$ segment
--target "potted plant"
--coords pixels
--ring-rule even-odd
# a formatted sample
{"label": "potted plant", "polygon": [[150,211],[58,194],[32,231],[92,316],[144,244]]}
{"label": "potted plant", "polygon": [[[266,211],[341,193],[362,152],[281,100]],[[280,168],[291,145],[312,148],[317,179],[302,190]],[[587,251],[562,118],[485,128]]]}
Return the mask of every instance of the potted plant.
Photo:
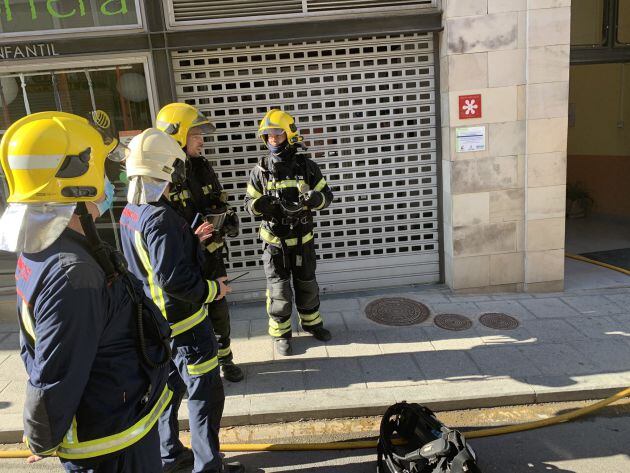
{"label": "potted plant", "polygon": [[573,183],[568,183],[566,191],[567,206],[566,211],[568,218],[583,218],[587,216],[591,210],[594,204],[594,201],[589,192],[583,183],[578,181]]}

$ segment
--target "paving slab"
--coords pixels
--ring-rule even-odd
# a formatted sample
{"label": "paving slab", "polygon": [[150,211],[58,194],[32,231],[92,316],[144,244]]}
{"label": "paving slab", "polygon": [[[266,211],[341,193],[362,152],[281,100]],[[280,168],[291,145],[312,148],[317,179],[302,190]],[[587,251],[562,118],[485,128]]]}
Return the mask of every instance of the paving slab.
{"label": "paving slab", "polygon": [[[233,350],[235,359],[245,369],[246,379],[239,383],[225,383],[226,399],[223,424],[230,425],[358,415],[379,415],[392,403],[403,400],[419,402],[437,410],[500,406],[511,404],[586,399],[608,395],[630,383],[630,288],[578,289],[552,294],[498,294],[470,295],[454,294],[444,287],[420,286],[345,294],[322,295],[322,315],[333,336],[331,342],[323,343],[300,331],[294,313],[293,320],[295,357],[279,357],[267,332],[268,325],[264,302],[231,304]],[[19,354],[14,302],[6,298],[4,306],[11,309],[5,319],[0,319],[0,442],[21,440],[22,419],[21,414],[26,376]],[[407,297],[427,304],[432,312],[430,318],[420,325],[393,328],[367,320],[364,309],[369,302],[382,297]],[[458,313],[470,317],[473,323],[470,329],[459,332],[443,330],[434,324],[433,317],[439,312]],[[504,312],[517,318],[521,325],[515,330],[495,330],[480,325],[479,316],[486,312]],[[187,427],[187,407],[185,401],[180,412],[180,424]]]}
{"label": "paving slab", "polygon": [[557,297],[546,297],[544,298],[536,298],[528,300],[524,300],[520,301],[521,304],[538,318],[563,318],[575,316],[579,316],[579,312],[577,311]]}

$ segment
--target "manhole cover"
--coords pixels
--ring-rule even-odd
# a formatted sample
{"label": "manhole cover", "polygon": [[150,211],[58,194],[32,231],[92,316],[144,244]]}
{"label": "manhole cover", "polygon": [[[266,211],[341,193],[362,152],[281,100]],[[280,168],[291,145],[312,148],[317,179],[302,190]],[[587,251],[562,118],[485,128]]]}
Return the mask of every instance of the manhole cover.
{"label": "manhole cover", "polygon": [[434,319],[434,323],[439,327],[447,330],[456,331],[461,331],[466,330],[472,327],[472,321],[466,317],[458,314],[438,314]]}
{"label": "manhole cover", "polygon": [[479,320],[481,324],[489,328],[500,330],[511,330],[515,329],[520,325],[517,319],[509,315],[502,313],[486,313],[480,316]]}
{"label": "manhole cover", "polygon": [[424,322],[428,317],[430,312],[427,306],[414,300],[403,298],[382,298],[371,302],[366,306],[365,313],[369,319],[379,324],[391,326],[405,326],[417,324]]}

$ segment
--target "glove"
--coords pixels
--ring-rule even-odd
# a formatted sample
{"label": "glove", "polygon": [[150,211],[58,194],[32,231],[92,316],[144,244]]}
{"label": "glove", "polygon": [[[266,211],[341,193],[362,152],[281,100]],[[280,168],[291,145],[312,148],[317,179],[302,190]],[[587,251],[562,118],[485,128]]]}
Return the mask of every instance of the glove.
{"label": "glove", "polygon": [[268,195],[263,195],[254,202],[253,207],[255,211],[262,214],[264,218],[269,220],[273,218],[279,219],[283,218],[284,214],[281,208],[280,203],[278,198]]}
{"label": "glove", "polygon": [[230,209],[227,213],[225,219],[222,229],[226,236],[230,238],[234,238],[238,236],[240,228],[240,223],[239,218],[234,209]]}
{"label": "glove", "polygon": [[324,196],[320,191],[311,190],[306,193],[304,201],[304,205],[310,209],[314,209],[320,206],[324,203]]}

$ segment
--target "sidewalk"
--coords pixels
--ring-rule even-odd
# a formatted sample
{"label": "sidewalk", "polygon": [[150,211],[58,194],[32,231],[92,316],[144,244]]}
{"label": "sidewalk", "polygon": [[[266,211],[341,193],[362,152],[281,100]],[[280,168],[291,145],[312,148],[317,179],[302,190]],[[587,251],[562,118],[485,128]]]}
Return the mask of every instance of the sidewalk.
{"label": "sidewalk", "polygon": [[[267,321],[263,303],[232,305],[233,350],[236,362],[246,367],[246,380],[238,384],[226,383],[225,425],[271,422],[312,418],[381,414],[386,406],[401,400],[420,402],[440,410],[597,398],[604,397],[630,384],[630,287],[583,289],[578,286],[562,293],[528,294],[458,295],[441,286],[408,287],[378,292],[323,295],[321,311],[334,338],[325,345],[304,334],[294,332],[294,357],[277,359],[267,333]],[[18,333],[13,319],[14,299],[0,295],[0,441],[18,441],[21,434],[21,413],[26,376],[18,352]],[[364,311],[366,304],[381,297],[404,297],[422,302],[431,309],[431,317],[420,325],[404,327],[378,325],[366,318]],[[485,312],[504,312],[517,318],[521,325],[517,330],[503,331],[486,328],[477,319]],[[473,322],[472,328],[458,332],[444,330],[433,324],[433,316],[440,313],[454,313],[468,316]],[[180,414],[186,427],[185,406]]]}

